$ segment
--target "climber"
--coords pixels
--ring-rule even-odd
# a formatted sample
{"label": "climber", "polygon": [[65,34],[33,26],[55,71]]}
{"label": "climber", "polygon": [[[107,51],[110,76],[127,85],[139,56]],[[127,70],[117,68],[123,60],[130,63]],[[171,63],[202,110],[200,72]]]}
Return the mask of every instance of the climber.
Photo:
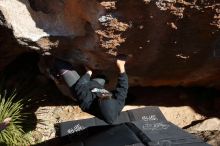
{"label": "climber", "polygon": [[63,61],[58,59],[55,60],[54,66],[69,88],[70,88],[71,92],[76,98],[79,104],[80,108],[84,111],[89,113],[101,119],[110,124],[113,124],[114,122],[117,118],[123,108],[125,104],[125,100],[127,96],[128,88],[128,78],[126,74],[125,67],[126,60],[119,58],[116,61],[117,66],[119,70],[119,73],[118,82],[115,90],[111,92],[107,90],[104,88],[105,82],[105,80],[101,78],[97,78],[91,79],[92,73],[91,69],[87,69],[87,71],[84,75],[80,77],[78,73],[74,71],[72,66],[66,62]]}

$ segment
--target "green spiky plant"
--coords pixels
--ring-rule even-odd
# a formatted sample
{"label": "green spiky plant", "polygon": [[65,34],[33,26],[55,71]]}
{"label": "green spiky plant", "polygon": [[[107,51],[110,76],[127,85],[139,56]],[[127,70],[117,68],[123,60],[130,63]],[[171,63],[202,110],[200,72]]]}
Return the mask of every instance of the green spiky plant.
{"label": "green spiky plant", "polygon": [[29,145],[29,142],[27,138],[26,137],[21,125],[25,117],[25,115],[21,112],[23,107],[22,100],[16,101],[15,103],[14,99],[16,95],[16,94],[14,91],[13,93],[7,96],[7,94],[5,93],[0,93],[0,124],[4,119],[9,118],[11,118],[11,120],[9,124],[4,130],[0,131],[0,145],[9,145],[9,146],[13,145],[18,146],[16,145],[21,146],[25,145],[25,146]]}

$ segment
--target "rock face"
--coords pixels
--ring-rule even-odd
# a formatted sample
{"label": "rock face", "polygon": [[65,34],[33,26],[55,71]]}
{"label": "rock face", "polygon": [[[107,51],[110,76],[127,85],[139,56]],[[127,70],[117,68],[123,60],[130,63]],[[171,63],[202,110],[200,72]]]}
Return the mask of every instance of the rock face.
{"label": "rock face", "polygon": [[197,131],[213,131],[217,130],[215,131],[220,131],[220,120],[217,118],[210,118],[212,119],[208,119],[204,121],[203,122],[189,128],[186,130]]}
{"label": "rock face", "polygon": [[1,55],[0,70],[18,55],[27,51],[35,51],[42,55],[53,55],[68,61],[72,63],[85,64],[97,70],[103,70],[110,80],[116,77],[116,70],[113,64],[114,56],[120,53],[128,55],[128,62],[127,67],[131,85],[152,86],[161,86],[165,85],[176,86],[180,85],[185,86],[209,86],[220,87],[220,62],[220,4],[214,1],[202,0],[135,0],[98,1],[90,0],[0,0],[0,51]]}
{"label": "rock face", "polygon": [[219,118],[213,118],[205,120],[204,121],[191,127],[185,130],[187,130],[187,131],[196,135],[202,138],[204,138],[202,139],[211,145],[214,146],[218,146],[220,143],[220,125],[219,127],[220,122]]}
{"label": "rock face", "polygon": [[[85,49],[90,50],[94,49],[94,45],[96,44],[96,39],[95,35],[94,30],[98,25],[98,18],[102,11],[100,5],[93,0],[89,1],[84,0],[80,2],[76,0],[39,0],[41,1],[33,0],[0,0],[1,24],[1,28],[6,28],[13,32],[10,37],[15,38],[17,43],[31,50],[37,51],[41,55],[55,55],[59,57],[64,58],[67,60],[76,58],[82,56],[79,60],[84,60],[85,58],[80,54],[84,53],[78,49]],[[79,40],[83,40],[81,46],[76,48],[76,41],[81,41]],[[4,49],[4,51],[11,52],[10,47]],[[89,47],[87,43],[90,43]]]}

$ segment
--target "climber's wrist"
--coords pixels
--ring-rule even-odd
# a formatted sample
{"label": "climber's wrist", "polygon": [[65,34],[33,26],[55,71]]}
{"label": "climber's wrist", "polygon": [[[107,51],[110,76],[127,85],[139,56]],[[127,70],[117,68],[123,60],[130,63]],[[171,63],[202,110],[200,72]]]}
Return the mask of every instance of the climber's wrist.
{"label": "climber's wrist", "polygon": [[89,71],[85,72],[91,76],[92,75],[92,71],[91,70],[87,70]]}

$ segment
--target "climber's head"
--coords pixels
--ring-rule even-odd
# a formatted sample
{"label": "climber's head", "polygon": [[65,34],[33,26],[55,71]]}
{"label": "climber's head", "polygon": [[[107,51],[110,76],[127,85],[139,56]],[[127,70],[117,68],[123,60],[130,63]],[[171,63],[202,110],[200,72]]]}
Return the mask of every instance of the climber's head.
{"label": "climber's head", "polygon": [[90,91],[94,93],[95,93],[100,100],[105,99],[111,99],[112,97],[112,93],[109,91],[105,89],[104,89],[95,88]]}

